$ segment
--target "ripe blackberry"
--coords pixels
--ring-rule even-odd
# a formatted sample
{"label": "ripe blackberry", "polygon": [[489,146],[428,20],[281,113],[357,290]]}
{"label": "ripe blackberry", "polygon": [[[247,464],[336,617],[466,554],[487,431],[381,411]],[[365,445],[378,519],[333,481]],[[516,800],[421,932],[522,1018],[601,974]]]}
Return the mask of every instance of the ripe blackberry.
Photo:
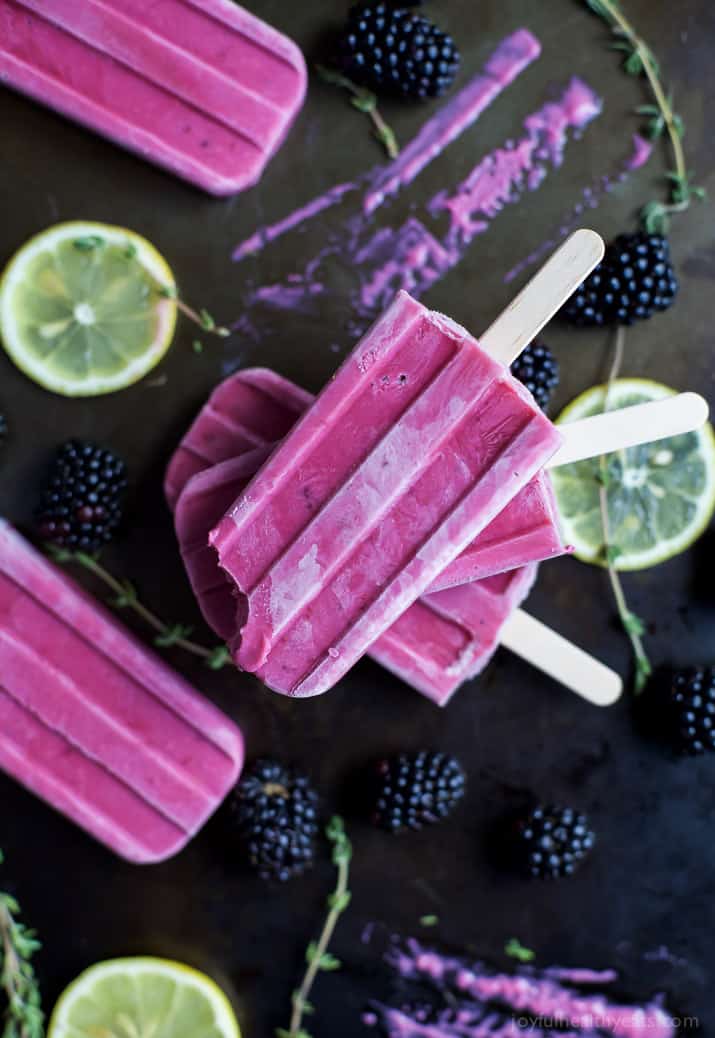
{"label": "ripe blackberry", "polygon": [[393,833],[406,828],[418,830],[424,826],[445,819],[464,795],[466,778],[459,763],[455,758],[442,753],[424,751],[413,754],[403,753],[381,761],[376,766],[372,805],[372,819],[374,824]]}
{"label": "ripe blackberry", "polygon": [[546,410],[553,391],[559,384],[559,365],[548,346],[539,340],[534,340],[511,365],[511,373],[524,384],[534,397],[539,407]]}
{"label": "ripe blackberry", "polygon": [[661,716],[664,733],[677,751],[683,754],[696,755],[715,750],[715,671],[713,667],[691,667],[671,671],[661,693]]}
{"label": "ripe blackberry", "polygon": [[358,4],[350,10],[346,28],[339,42],[338,59],[342,68],[353,80],[377,90],[416,99],[441,96],[451,85],[459,68],[460,56],[453,39],[421,15],[384,3]]}
{"label": "ripe blackberry", "polygon": [[569,808],[539,805],[515,817],[509,830],[509,839],[512,863],[531,878],[556,878],[571,875],[587,856],[595,844],[595,835],[589,827],[587,816]]}
{"label": "ripe blackberry", "polygon": [[638,232],[618,236],[607,248],[603,260],[569,299],[561,311],[564,318],[576,326],[609,325],[613,324],[630,325],[636,321],[649,318],[658,311],[667,310],[673,303],[678,290],[676,275],[670,261],[670,250],[668,240],[661,235]]}
{"label": "ripe blackberry", "polygon": [[251,863],[262,879],[285,881],[304,872],[312,863],[315,851],[315,840],[318,829],[317,814],[318,797],[308,778],[275,761],[263,759],[254,763],[241,779],[231,806],[240,836],[245,843]]}
{"label": "ripe blackberry", "polygon": [[111,540],[122,519],[122,503],[127,483],[125,462],[111,451],[87,442],[71,440],[59,448],[36,514],[36,523],[40,537],[59,546],[74,550],[95,551]]}

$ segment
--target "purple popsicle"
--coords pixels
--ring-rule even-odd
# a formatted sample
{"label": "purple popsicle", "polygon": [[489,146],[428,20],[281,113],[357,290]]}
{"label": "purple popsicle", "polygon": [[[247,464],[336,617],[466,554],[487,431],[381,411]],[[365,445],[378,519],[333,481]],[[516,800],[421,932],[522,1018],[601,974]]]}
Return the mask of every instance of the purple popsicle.
{"label": "purple popsicle", "polygon": [[122,628],[107,612],[35,550],[4,520],[0,520],[0,768],[121,856],[135,863],[160,862],[181,850],[209,818],[238,779],[243,761],[243,741],[239,728]]}
{"label": "purple popsicle", "polygon": [[307,78],[303,54],[293,42],[231,0],[163,0],[158,4],[139,0],[0,0],[0,80],[215,195],[231,194],[255,184],[281,144],[304,100]]}

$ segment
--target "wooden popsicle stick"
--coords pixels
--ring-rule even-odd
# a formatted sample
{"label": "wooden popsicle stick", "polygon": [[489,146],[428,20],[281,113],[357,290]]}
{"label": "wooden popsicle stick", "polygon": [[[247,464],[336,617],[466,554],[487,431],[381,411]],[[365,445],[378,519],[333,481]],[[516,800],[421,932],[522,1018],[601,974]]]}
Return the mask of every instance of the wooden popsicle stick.
{"label": "wooden popsicle stick", "polygon": [[500,636],[500,642],[511,651],[593,704],[599,706],[608,706],[618,700],[623,690],[623,681],[617,673],[559,634],[522,610],[516,610],[503,625]]}
{"label": "wooden popsicle stick", "polygon": [[510,304],[479,339],[480,346],[495,359],[508,367],[562,306],[603,257],[605,249],[604,242],[596,232],[588,229],[579,229],[572,234],[552,255]]}
{"label": "wooden popsicle stick", "polygon": [[657,400],[647,402],[581,419],[560,427],[565,439],[562,445],[546,466],[552,468],[630,447],[652,442],[699,429],[707,422],[709,413],[708,403],[699,394],[688,392]]}

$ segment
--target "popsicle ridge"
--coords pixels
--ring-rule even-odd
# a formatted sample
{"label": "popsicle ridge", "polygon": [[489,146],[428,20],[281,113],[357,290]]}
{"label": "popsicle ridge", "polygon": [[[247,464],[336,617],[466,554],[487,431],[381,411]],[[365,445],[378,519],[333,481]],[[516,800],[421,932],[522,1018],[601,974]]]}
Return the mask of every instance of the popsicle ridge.
{"label": "popsicle ridge", "polygon": [[[26,788],[78,822],[91,834],[136,864],[158,861],[179,850],[191,835],[151,807],[129,786],[72,746],[57,733],[0,688],[0,726],[3,736],[0,746],[0,766],[19,779]],[[135,823],[133,829],[125,823],[131,817]]]}
{"label": "popsicle ridge", "polygon": [[[280,665],[275,668],[270,658],[257,672],[267,685],[282,690],[287,687],[293,696],[317,695],[330,688],[341,674],[365,653],[365,643],[370,644],[414,602],[416,586],[419,595],[431,585],[450,560],[470,542],[477,528],[483,529],[501,509],[496,494],[519,474],[514,472],[509,450],[515,447],[538,452],[543,443],[543,429],[538,421],[533,420],[511,433],[507,441],[502,443],[498,456],[491,455],[484,471],[477,477],[472,474],[471,487],[464,487],[448,515],[437,518],[422,542],[392,561],[394,568],[380,584],[380,592],[367,601],[361,601],[354,586],[340,588],[336,596],[335,609],[327,618],[331,628],[331,637],[318,643],[311,629],[311,643],[316,651],[316,663],[301,673],[295,666],[304,647],[306,631],[296,624],[280,640]],[[381,540],[381,527],[376,534],[362,543],[356,555],[351,559],[350,580],[360,579],[374,558],[391,562],[389,548]],[[346,598],[352,613],[340,629],[337,622],[343,616]],[[529,479],[538,469],[538,463],[522,470],[523,478]],[[306,611],[306,623],[312,620],[313,606],[312,602]],[[418,495],[422,506],[429,505],[424,495]],[[479,522],[474,521],[475,505],[479,511]],[[361,631],[355,630],[358,619],[362,625]]]}
{"label": "popsicle ridge", "polygon": [[[220,99],[222,103],[213,109],[212,117],[241,136],[260,150],[271,143],[269,133],[271,122],[280,122],[281,109],[276,102],[259,94],[238,79],[238,68],[232,76],[185,50],[187,44],[195,50],[195,39],[177,38],[177,29],[183,26],[175,17],[165,21],[163,27],[169,38],[152,30],[152,9],[143,1],[140,10],[132,11],[132,0],[123,0],[124,6],[121,12],[101,0],[18,0],[42,18],[111,57],[136,74],[190,105],[195,106],[197,98],[210,92],[214,102]],[[251,116],[264,134],[248,133],[237,117],[237,111]],[[261,46],[243,30],[241,34],[248,46]],[[149,68],[162,69],[162,77],[150,75]],[[135,45],[140,33],[144,37],[141,51]],[[264,60],[271,61],[270,52],[261,47]],[[198,35],[205,28],[205,24],[197,27]],[[78,26],[78,15],[81,19],[81,33]]]}

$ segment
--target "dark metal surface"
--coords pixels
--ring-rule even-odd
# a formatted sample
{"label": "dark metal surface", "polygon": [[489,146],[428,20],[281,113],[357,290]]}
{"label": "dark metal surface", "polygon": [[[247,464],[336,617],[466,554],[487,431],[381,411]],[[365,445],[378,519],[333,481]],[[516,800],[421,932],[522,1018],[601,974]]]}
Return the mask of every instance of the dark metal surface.
{"label": "dark metal surface", "polygon": [[[351,819],[355,848],[353,905],[334,946],[347,968],[318,981],[316,1037],[362,1035],[358,1011],[372,991],[377,956],[358,941],[364,923],[377,919],[396,931],[414,932],[423,913],[440,915],[439,936],[498,957],[507,937],[516,935],[545,961],[624,968],[627,987],[636,994],[663,985],[675,1004],[712,1023],[714,761],[672,762],[634,733],[629,699],[604,713],[590,707],[505,652],[442,713],[370,662],[362,662],[328,697],[292,703],[266,692],[250,676],[209,672],[177,651],[170,661],[244,727],[251,756],[265,751],[308,767],[333,809],[350,774],[374,754],[400,747],[437,746],[459,754],[470,774],[469,796],[460,812],[439,831],[392,840]],[[246,1036],[265,1038],[288,1017],[289,998],[333,877],[327,862],[283,890],[270,890],[242,870],[214,824],[174,861],[146,870],[124,865],[9,781],[0,777],[0,842],[26,913],[46,943],[39,964],[48,1003],[80,969],[103,957],[142,952],[182,958],[216,975],[233,993]],[[214,201],[22,98],[0,90],[2,228],[0,252],[3,261],[29,236],[57,220],[92,218],[130,226],[147,235],[171,261],[186,297],[231,322],[246,271],[231,264],[230,248],[253,230],[382,159],[362,120],[333,89],[314,84],[298,124],[257,188],[229,201]],[[166,385],[141,384],[118,395],[89,401],[69,401],[37,389],[0,355],[0,406],[12,432],[0,458],[0,513],[27,523],[51,447],[72,435],[93,437],[125,455],[133,475],[127,532],[107,554],[108,564],[137,583],[145,600],[166,616],[192,623],[208,639],[185,581],[161,491],[162,470],[177,437],[228,363],[266,364],[316,390],[337,364],[329,346],[347,319],[338,292],[312,327],[286,319],[265,342],[207,340],[201,357],[190,349],[195,330],[183,322],[162,372]],[[575,0],[443,0],[432,11],[456,36],[464,54],[463,80],[480,66],[496,42],[521,24],[532,29],[545,46],[542,58],[394,206],[430,198],[448,170],[450,179],[518,130],[525,114],[547,97],[550,85],[578,72],[605,98],[605,112],[538,191],[500,215],[459,266],[425,298],[477,332],[510,297],[501,275],[543,240],[594,174],[611,172],[628,151],[635,105],[645,102],[642,85],[620,73],[601,24]],[[715,262],[711,209],[705,206],[683,217],[671,235],[683,286],[675,309],[628,334],[626,371],[703,392],[713,404],[712,291]],[[533,886],[500,874],[487,863],[483,844],[490,821],[512,803],[519,786],[590,810],[601,841],[584,874],[559,885]],[[660,57],[686,122],[690,163],[713,189],[713,146],[708,117],[714,102],[715,15],[709,0],[629,0],[627,8]],[[711,661],[715,596],[712,590],[712,538],[707,535],[694,551],[654,570],[625,578],[634,608],[652,624],[648,645],[656,660]],[[626,643],[613,621],[605,575],[567,559],[544,566],[529,608],[624,673],[630,665]],[[603,375],[608,338],[554,327],[548,337],[564,368],[557,407]],[[295,38],[310,56],[340,16],[340,7],[313,1],[254,0],[249,6]],[[659,190],[664,153],[613,193],[589,221],[607,237],[631,225],[634,211]],[[265,253],[250,270],[264,282],[277,278],[321,245],[329,215]],[[415,131],[428,110],[385,106],[403,141]],[[642,957],[663,943],[689,965],[646,965]]]}

